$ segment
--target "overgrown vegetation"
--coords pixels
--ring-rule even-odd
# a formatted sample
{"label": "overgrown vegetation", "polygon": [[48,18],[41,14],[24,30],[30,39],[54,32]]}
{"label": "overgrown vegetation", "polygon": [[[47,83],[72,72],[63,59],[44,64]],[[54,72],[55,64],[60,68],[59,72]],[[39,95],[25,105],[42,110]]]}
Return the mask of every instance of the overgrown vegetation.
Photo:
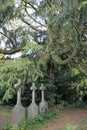
{"label": "overgrown vegetation", "polygon": [[[45,115],[41,115],[41,114],[36,117],[29,120],[30,119],[24,120],[18,125],[20,126],[14,125],[14,126],[9,122],[8,122],[4,124],[3,123],[2,130],[36,130],[41,127],[41,128],[44,127],[44,124],[51,120],[54,120],[58,117],[56,116],[55,115],[51,113],[51,115],[49,114]],[[80,126],[76,126],[78,125],[74,126],[70,125],[71,124],[67,124],[62,128],[59,129],[61,130],[86,130],[87,128],[87,120],[86,120],[82,122],[81,122]],[[56,128],[55,130],[57,130]]]}
{"label": "overgrown vegetation", "polygon": [[70,104],[66,101],[61,100],[59,104],[57,106],[58,109],[70,109],[75,110],[81,108],[79,109],[83,109],[87,106],[86,105],[83,101],[78,101],[74,103]]}
{"label": "overgrown vegetation", "polygon": [[56,121],[54,120],[58,119],[59,115],[58,117],[57,113],[53,112],[54,111],[50,111],[46,113],[41,113],[34,117],[34,118],[22,120],[19,124],[17,128],[17,126],[13,126],[12,124],[8,122],[2,125],[2,130],[18,130],[16,129],[21,130],[35,130],[39,128],[44,126],[48,121]]}

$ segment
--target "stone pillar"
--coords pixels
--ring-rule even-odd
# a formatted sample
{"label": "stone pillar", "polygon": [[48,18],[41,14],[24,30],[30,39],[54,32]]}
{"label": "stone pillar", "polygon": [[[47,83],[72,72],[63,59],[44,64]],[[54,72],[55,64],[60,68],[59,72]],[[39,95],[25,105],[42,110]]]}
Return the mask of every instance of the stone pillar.
{"label": "stone pillar", "polygon": [[32,102],[29,107],[28,110],[28,118],[31,118],[37,115],[38,113],[38,107],[36,103],[35,102],[35,89],[36,91],[35,83],[32,83],[31,89],[32,91]]}
{"label": "stone pillar", "polygon": [[17,102],[15,106],[12,111],[12,123],[15,124],[19,124],[20,121],[25,118],[25,108],[22,106],[21,101],[21,84],[22,86],[21,81],[22,80],[18,79],[18,83],[14,85],[16,86],[14,86],[17,90]]}
{"label": "stone pillar", "polygon": [[41,103],[39,105],[39,111],[42,112],[47,112],[48,110],[48,104],[45,100],[44,97],[44,93],[45,87],[42,82],[40,89],[41,91],[41,98],[42,96]]}

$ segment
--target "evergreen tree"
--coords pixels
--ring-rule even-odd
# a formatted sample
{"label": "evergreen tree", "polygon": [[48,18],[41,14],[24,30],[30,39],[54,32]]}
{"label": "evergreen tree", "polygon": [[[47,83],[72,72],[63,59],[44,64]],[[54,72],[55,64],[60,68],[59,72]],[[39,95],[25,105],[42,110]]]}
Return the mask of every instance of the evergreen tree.
{"label": "evergreen tree", "polygon": [[[87,35],[86,37],[87,29],[87,19],[86,21],[87,13],[87,2],[82,0],[64,0],[66,1],[60,0],[32,0],[26,1],[28,0],[22,0],[15,4],[15,2],[11,0],[7,1],[6,0],[1,2],[0,11],[0,25],[1,43],[3,39],[4,41],[5,47],[4,49],[0,48],[1,57],[0,66],[2,66],[1,72],[4,73],[6,68],[8,71],[8,65],[10,65],[6,59],[4,62],[4,55],[9,55],[22,51],[21,62],[24,64],[21,70],[19,62],[17,65],[11,60],[12,62],[9,73],[13,73],[14,77],[15,77],[17,71],[17,78],[20,77],[19,75],[18,77],[19,73],[20,72],[21,78],[25,80],[30,76],[31,77],[31,81],[36,81],[39,77],[44,75],[41,73],[43,65],[46,68],[44,72],[47,72],[50,77],[50,83],[54,83],[55,81],[55,72],[57,67],[64,66],[66,69],[66,66],[77,69],[85,76],[87,75],[87,43]],[[5,68],[3,70],[3,62],[7,63],[6,64]],[[10,83],[14,83],[11,78]],[[5,79],[10,79],[9,77]],[[16,25],[13,24],[15,23]]]}

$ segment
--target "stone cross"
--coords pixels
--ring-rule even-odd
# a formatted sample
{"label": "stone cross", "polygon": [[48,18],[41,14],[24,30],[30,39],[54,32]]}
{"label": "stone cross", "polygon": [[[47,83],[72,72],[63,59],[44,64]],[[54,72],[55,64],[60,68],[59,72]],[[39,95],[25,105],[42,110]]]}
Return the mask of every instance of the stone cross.
{"label": "stone cross", "polygon": [[45,100],[44,97],[44,93],[45,87],[42,82],[40,89],[41,91],[41,97],[42,97],[41,101],[39,105],[39,111],[42,112],[46,113],[48,110],[48,104]]}
{"label": "stone cross", "polygon": [[28,118],[31,118],[37,115],[38,113],[38,107],[35,101],[35,90],[38,88],[35,87],[35,83],[32,83],[32,85],[30,89],[32,90],[32,102],[29,107],[28,110]]}
{"label": "stone cross", "polygon": [[32,103],[35,103],[35,90],[38,88],[35,87],[35,83],[32,83],[32,85],[30,89],[32,90]]}
{"label": "stone cross", "polygon": [[20,79],[18,79],[18,83],[16,84],[15,84],[14,88],[18,89],[17,90],[17,105],[16,103],[17,106],[21,105],[21,86],[22,84]]}
{"label": "stone cross", "polygon": [[15,124],[19,124],[20,121],[25,118],[25,108],[22,106],[21,101],[21,90],[22,84],[20,79],[18,79],[18,83],[14,85],[16,86],[14,86],[17,90],[17,102],[15,106],[12,110],[12,123]]}
{"label": "stone cross", "polygon": [[44,93],[45,87],[42,82],[40,89],[42,92],[41,91],[42,95],[42,101],[45,101],[44,97]]}

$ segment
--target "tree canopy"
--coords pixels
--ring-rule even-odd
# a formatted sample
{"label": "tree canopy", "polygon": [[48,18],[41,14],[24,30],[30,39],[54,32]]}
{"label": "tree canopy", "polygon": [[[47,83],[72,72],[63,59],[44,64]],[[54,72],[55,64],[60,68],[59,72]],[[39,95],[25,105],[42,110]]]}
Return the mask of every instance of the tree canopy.
{"label": "tree canopy", "polygon": [[[78,0],[75,2],[71,0],[71,1],[64,0],[66,1],[60,1],[56,0],[56,1],[52,0],[52,1],[47,0],[43,1],[30,1],[22,0],[18,2],[18,6],[16,8],[15,2],[14,4],[12,0],[9,4],[9,1],[2,2],[1,7],[1,20],[0,24],[3,31],[0,31],[1,35],[7,38],[5,42],[6,46],[4,50],[0,49],[0,52],[6,54],[11,54],[22,50],[22,47],[27,48],[27,52],[29,49],[29,45],[30,47],[32,43],[31,43],[30,39],[32,39],[32,42],[35,41],[36,45],[41,45],[42,47],[38,52],[38,48],[36,56],[38,59],[43,56],[45,62],[50,59],[54,62],[60,65],[68,64],[70,63],[76,65],[78,64],[82,66],[87,64],[86,57],[86,46],[87,48],[86,39],[87,39],[86,34],[86,30],[87,26],[86,22],[86,13],[87,15],[86,8],[87,4],[84,4],[84,6],[80,6],[82,5],[82,1]],[[12,21],[17,22],[19,22],[19,26],[15,27],[12,25]],[[9,30],[9,26],[13,26],[13,28],[10,29]],[[8,45],[10,49],[8,51]],[[34,53],[33,50],[32,53]],[[5,14],[6,16],[3,15]],[[28,47],[23,47],[26,46]]]}
{"label": "tree canopy", "polygon": [[[86,76],[87,74],[87,20],[87,1],[85,0],[75,0],[77,1],[71,0],[38,0],[19,0],[18,2],[14,0],[2,0],[0,4],[0,43],[1,45],[3,41],[5,45],[5,47],[4,48],[0,47],[0,53],[1,57],[0,66],[3,66],[3,62],[9,65],[9,63],[5,58],[5,62],[4,59],[5,55],[11,55],[17,52],[22,52],[21,58],[20,60],[26,64],[24,65],[26,69],[22,68],[20,72],[20,74],[22,70],[24,75],[25,73],[25,78],[28,75],[32,75],[34,76],[33,80],[35,80],[40,76],[45,75],[43,74],[42,73],[42,67],[40,67],[45,65],[45,69],[50,71],[49,72],[52,79],[53,78],[53,74],[56,67],[65,66],[69,66],[69,67],[77,69]],[[21,68],[19,63],[19,67],[17,65],[16,67],[16,62],[15,62],[16,69],[14,69],[15,67],[12,67],[12,71],[14,74],[14,70],[18,70],[17,68]],[[6,71],[5,70],[1,69],[2,73]],[[30,66],[33,69],[29,69]],[[12,59],[9,60],[12,61]]]}

